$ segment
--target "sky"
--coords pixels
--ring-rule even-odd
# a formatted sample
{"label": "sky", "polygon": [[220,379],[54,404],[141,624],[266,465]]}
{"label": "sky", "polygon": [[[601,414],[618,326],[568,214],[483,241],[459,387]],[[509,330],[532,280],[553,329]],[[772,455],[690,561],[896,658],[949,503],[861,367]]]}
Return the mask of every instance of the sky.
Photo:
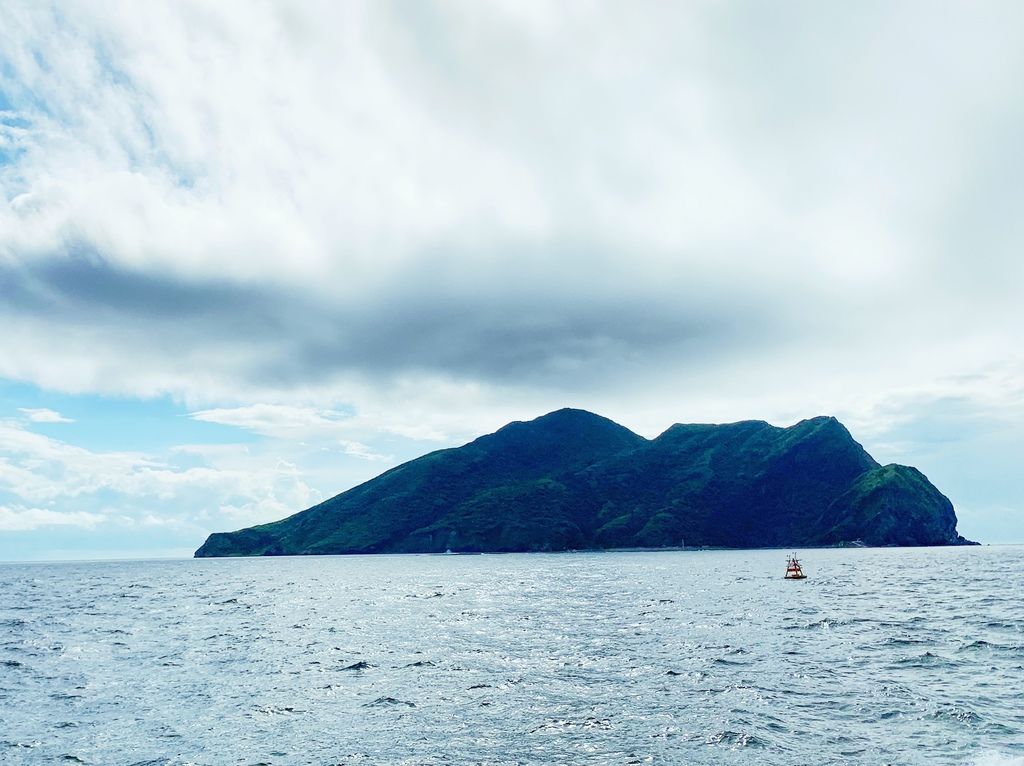
{"label": "sky", "polygon": [[1016,2],[499,2],[44,2],[11,0],[0,25],[0,560],[188,556],[210,533],[283,518],[408,459],[564,406],[586,407],[652,438],[673,423],[763,419],[781,426],[824,413],[837,416],[879,461],[916,465],[955,503],[963,535],[991,543],[1024,542],[1024,66],[1024,6]]}

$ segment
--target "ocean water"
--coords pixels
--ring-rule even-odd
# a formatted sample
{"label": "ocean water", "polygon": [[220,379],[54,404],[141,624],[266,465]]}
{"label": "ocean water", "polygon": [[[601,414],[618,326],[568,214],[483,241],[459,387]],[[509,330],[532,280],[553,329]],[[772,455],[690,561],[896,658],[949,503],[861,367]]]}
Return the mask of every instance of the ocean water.
{"label": "ocean water", "polygon": [[595,553],[536,555],[332,557],[0,565],[0,764],[933,764],[1024,765],[1024,547],[978,548],[802,551],[807,581],[783,581],[786,551]]}

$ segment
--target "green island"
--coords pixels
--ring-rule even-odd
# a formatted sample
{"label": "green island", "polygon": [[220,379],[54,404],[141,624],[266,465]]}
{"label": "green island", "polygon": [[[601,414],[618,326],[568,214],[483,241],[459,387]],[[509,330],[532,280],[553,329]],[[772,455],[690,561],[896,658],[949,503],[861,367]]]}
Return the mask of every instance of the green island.
{"label": "green island", "polygon": [[835,417],[815,417],[783,429],[758,420],[719,425],[678,423],[650,441],[607,418],[579,409],[562,409],[530,421],[513,423],[460,447],[436,451],[398,466],[369,481],[282,520],[231,532],[211,534],[195,557],[337,554],[556,551],[579,549],[702,547],[742,548],[839,545],[908,546],[972,544],[957,533],[953,504],[917,468],[878,464]]}

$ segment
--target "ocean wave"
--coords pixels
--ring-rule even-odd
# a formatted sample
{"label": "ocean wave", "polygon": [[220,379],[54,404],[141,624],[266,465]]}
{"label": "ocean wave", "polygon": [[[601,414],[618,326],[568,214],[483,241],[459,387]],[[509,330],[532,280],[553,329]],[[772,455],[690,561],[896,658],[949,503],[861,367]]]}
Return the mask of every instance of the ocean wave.
{"label": "ocean wave", "polygon": [[977,755],[967,762],[967,766],[1024,766],[1024,755],[1009,755],[993,751],[988,751]]}
{"label": "ocean wave", "polygon": [[703,742],[708,745],[723,746],[734,748],[762,748],[767,746],[768,742],[764,739],[754,734],[747,732],[725,730],[708,735]]}
{"label": "ocean wave", "polygon": [[995,643],[979,639],[961,646],[958,651],[962,652],[983,650],[1001,652],[1009,652],[1018,653],[1022,651],[1022,647]]}
{"label": "ocean wave", "polygon": [[[236,763],[350,763],[364,752],[364,764],[516,764],[648,762],[774,766],[799,763],[851,766],[934,763],[967,766],[1024,766],[1019,684],[1024,660],[1024,630],[1018,630],[1020,579],[973,567],[984,590],[1002,595],[1003,608],[978,611],[974,599],[949,598],[962,587],[962,567],[945,567],[942,557],[999,554],[1015,572],[1024,571],[1024,550],[908,550],[820,553],[850,567],[851,576],[796,591],[748,575],[776,554],[618,555],[563,557],[334,557],[122,565],[113,577],[103,566],[39,566],[53,586],[30,595],[17,568],[0,569],[0,763],[56,763],[66,753],[100,765],[155,759],[162,766],[212,762],[227,745]],[[917,579],[930,561],[928,587],[894,590],[909,570]],[[138,580],[161,582],[160,588],[127,590]],[[145,607],[115,594],[146,593]],[[718,560],[722,576],[707,577],[708,563]],[[638,608],[660,612],[638,624]],[[45,742],[34,743],[45,715]],[[657,607],[663,594],[676,603]]]}

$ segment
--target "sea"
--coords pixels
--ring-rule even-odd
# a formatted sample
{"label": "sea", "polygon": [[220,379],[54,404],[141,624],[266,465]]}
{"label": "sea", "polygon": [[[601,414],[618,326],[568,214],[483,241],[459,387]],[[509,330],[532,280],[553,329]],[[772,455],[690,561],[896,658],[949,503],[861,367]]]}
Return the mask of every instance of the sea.
{"label": "sea", "polygon": [[585,552],[553,554],[311,557],[0,564],[0,764],[282,764],[910,764],[1024,766],[1024,546],[919,549],[811,549],[798,551],[807,580],[783,580],[788,551]]}

